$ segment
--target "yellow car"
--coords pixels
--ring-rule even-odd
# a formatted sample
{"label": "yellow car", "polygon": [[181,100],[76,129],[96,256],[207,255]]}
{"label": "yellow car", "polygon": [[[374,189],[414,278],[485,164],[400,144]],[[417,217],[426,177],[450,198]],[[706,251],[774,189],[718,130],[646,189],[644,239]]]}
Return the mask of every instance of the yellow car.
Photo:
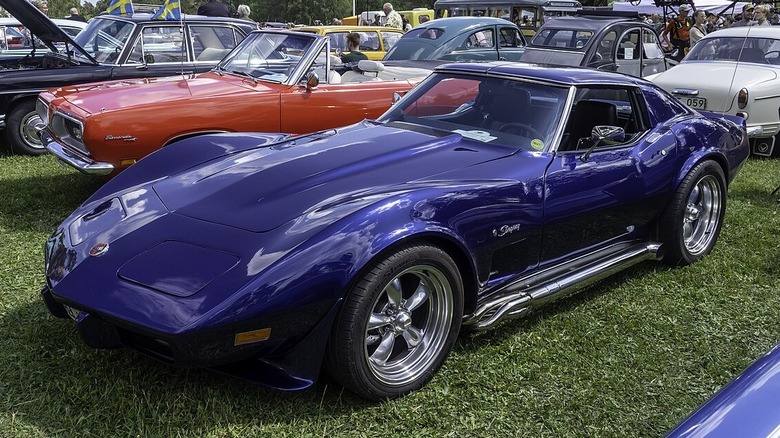
{"label": "yellow car", "polygon": [[349,53],[347,50],[346,37],[349,32],[358,32],[361,36],[359,49],[363,53],[371,60],[382,60],[386,52],[400,39],[403,34],[401,30],[392,28],[373,26],[353,26],[336,25],[332,26],[314,26],[295,28],[294,30],[329,36],[330,40],[331,51],[336,53],[337,49],[343,53]]}

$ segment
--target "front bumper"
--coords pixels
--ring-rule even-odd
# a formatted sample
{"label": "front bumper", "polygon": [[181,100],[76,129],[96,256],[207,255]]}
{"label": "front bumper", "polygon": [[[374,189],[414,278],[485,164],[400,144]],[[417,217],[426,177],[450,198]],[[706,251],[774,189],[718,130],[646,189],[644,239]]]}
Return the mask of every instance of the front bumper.
{"label": "front bumper", "polygon": [[69,150],[69,149],[57,142],[45,130],[41,134],[41,139],[47,150],[56,156],[60,160],[69,165],[86,174],[101,175],[107,175],[114,171],[114,166],[109,163],[94,161]]}
{"label": "front bumper", "polygon": [[276,389],[285,390],[305,389],[313,384],[319,375],[325,348],[332,325],[342,301],[338,299],[320,320],[299,341],[290,343],[291,339],[268,340],[262,343],[236,346],[231,344],[235,331],[225,327],[191,333],[166,334],[135,326],[103,314],[74,308],[57,298],[47,284],[41,291],[41,295],[50,313],[56,317],[74,319],[79,335],[86,344],[93,348],[111,348],[128,347],[154,358],[173,365],[185,367],[206,367]]}

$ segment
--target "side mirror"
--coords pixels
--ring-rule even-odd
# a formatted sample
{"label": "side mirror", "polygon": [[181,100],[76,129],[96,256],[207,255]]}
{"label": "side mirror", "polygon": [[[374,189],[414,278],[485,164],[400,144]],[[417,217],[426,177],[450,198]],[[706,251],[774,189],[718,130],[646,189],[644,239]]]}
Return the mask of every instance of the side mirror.
{"label": "side mirror", "polygon": [[587,138],[583,138],[578,141],[582,142],[587,141],[591,142],[591,145],[585,154],[579,159],[583,162],[586,162],[593,151],[596,147],[604,142],[612,144],[619,144],[625,142],[625,132],[622,127],[606,125],[600,125],[594,127],[591,132],[591,137]]}
{"label": "side mirror", "polygon": [[306,87],[307,91],[309,91],[316,90],[320,82],[318,75],[315,72],[311,72],[307,74],[306,79]]}

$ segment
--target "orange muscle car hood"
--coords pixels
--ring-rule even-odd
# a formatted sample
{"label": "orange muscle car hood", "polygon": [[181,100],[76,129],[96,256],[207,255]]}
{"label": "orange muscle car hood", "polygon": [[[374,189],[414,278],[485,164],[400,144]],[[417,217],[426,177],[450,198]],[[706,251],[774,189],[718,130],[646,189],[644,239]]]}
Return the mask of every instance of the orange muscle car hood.
{"label": "orange muscle car hood", "polygon": [[202,74],[159,78],[150,78],[105,82],[70,86],[61,88],[55,94],[91,114],[141,106],[151,106],[162,107],[171,102],[202,97],[214,97],[238,93],[245,93],[250,87],[257,92],[259,87],[266,87],[261,83],[255,84],[242,78],[228,75],[222,76],[212,72]]}

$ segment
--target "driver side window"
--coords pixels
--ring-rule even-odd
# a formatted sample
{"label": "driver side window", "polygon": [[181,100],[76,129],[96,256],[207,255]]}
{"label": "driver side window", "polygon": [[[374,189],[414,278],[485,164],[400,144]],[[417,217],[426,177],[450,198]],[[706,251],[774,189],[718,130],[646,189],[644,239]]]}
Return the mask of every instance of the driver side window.
{"label": "driver side window", "polygon": [[[577,91],[564,132],[560,148],[561,151],[582,150],[587,150],[594,146],[598,149],[615,147],[632,143],[645,131],[644,116],[644,107],[641,103],[641,93],[634,89],[628,88],[597,88],[582,88]],[[612,134],[607,138],[598,139],[594,132],[595,127],[612,127]],[[602,130],[601,134],[607,131]]]}

